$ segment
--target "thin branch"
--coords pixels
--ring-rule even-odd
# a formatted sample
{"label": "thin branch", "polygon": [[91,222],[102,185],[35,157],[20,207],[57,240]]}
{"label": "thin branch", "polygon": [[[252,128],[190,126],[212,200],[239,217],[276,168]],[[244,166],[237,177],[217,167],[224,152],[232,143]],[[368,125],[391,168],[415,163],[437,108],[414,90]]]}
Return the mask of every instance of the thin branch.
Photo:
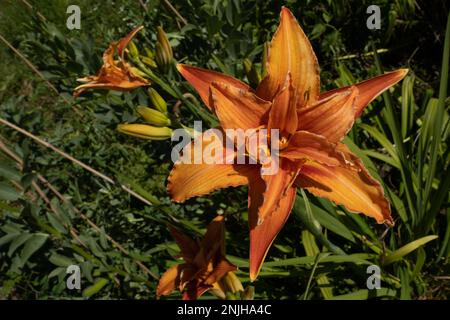
{"label": "thin branch", "polygon": [[185,25],[189,24],[188,23],[187,21],[176,9],[168,0],[163,0],[163,2],[167,8],[173,12],[183,23]]}
{"label": "thin branch", "polygon": [[148,9],[146,5],[143,0],[139,0],[140,5],[142,6],[145,12],[148,12]]}
{"label": "thin branch", "polygon": [[[32,62],[28,59],[5,38],[0,34],[0,40],[8,46],[19,58],[23,60],[25,64],[41,78],[47,86],[68,104],[71,105],[71,103],[66,97],[62,96],[55,86],[49,81],[43,75]],[[78,105],[73,105],[74,109],[74,110],[78,115],[82,115],[82,114]]]}
{"label": "thin branch", "polygon": [[23,3],[31,10],[35,11],[36,13],[39,17],[41,19],[44,21],[48,20],[39,12],[40,11],[35,10],[33,6],[26,0],[22,0],[22,4]]}
{"label": "thin branch", "polygon": [[117,183],[111,178],[80,161],[61,150],[49,143],[27,131],[17,126],[2,118],[0,118],[0,123],[9,127],[15,130],[32,139],[41,145],[46,147],[52,150],[63,157],[69,160],[102,179],[111,184],[116,185],[137,199],[148,205],[152,205],[152,203],[145,198],[140,195],[123,184]]}
{"label": "thin branch", "polygon": [[[0,34],[0,40],[6,44],[11,50],[25,62],[27,66],[33,70],[47,85],[50,89],[54,91],[59,96],[59,92],[54,85],[50,83],[38,69],[17,49],[8,41]],[[69,101],[63,97],[68,104],[70,102]]]}

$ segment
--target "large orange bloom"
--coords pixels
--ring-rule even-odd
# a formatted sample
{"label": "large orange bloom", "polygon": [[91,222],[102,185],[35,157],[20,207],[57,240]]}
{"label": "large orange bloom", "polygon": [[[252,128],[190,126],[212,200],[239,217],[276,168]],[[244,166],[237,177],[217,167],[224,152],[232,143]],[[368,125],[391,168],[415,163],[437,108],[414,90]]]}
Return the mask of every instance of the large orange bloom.
{"label": "large orange bloom", "polygon": [[407,73],[406,69],[397,70],[348,87],[320,93],[319,65],[310,43],[291,12],[283,6],[280,24],[271,42],[267,67],[268,73],[255,92],[246,84],[229,76],[215,72],[185,65],[178,65],[178,69],[197,91],[208,108],[217,115],[222,128],[263,128],[280,130],[279,172],[275,175],[260,175],[260,165],[204,164],[175,164],[169,178],[168,191],[174,201],[181,202],[191,197],[206,194],[217,189],[232,186],[249,185],[250,272],[250,279],[256,279],[269,248],[290,214],[296,195],[296,188],[304,188],[316,196],[328,198],[337,204],[342,204],[350,211],[364,214],[373,218],[379,223],[393,224],[389,205],[379,182],[372,178],[360,159],[349,150],[341,141],[368,104],[384,91],[402,79]]}
{"label": "large orange bloom", "polygon": [[[124,58],[125,49],[130,41],[139,31],[143,29],[143,25],[136,28],[123,38],[116,43],[112,43],[103,54],[103,65],[96,75],[77,79],[77,81],[85,83],[75,88],[73,96],[78,96],[85,91],[89,89],[106,89],[120,91],[128,91],[140,87],[150,85],[149,81],[141,77],[135,72],[133,71],[131,66]],[[117,50],[120,59],[115,61],[114,56]]]}

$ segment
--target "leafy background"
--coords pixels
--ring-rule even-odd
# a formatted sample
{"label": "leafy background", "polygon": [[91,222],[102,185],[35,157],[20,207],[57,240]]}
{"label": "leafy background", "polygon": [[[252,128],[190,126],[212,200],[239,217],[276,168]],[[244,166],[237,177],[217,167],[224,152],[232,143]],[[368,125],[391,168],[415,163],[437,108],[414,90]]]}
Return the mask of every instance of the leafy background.
{"label": "leafy background", "polygon": [[[110,42],[119,39],[137,25],[145,24],[145,31],[137,37],[138,46],[154,49],[157,25],[161,25],[168,34],[177,61],[221,71],[246,80],[243,59],[250,59],[259,69],[264,41],[269,41],[277,25],[281,6],[286,5],[292,10],[312,42],[320,63],[323,90],[353,83],[398,67],[407,67],[411,71],[404,81],[373,102],[356,123],[345,143],[362,158],[373,175],[382,181],[392,206],[397,225],[390,231],[364,217],[346,212],[345,208],[300,192],[294,211],[270,251],[258,280],[254,283],[256,298],[297,299],[448,299],[450,292],[449,123],[448,74],[449,49],[444,50],[449,3],[443,0],[316,1],[198,0],[171,1],[186,23],[171,11],[167,1],[70,1],[58,0],[24,1],[2,0],[0,10],[0,33],[44,75],[45,82],[2,42],[0,46],[0,117],[38,136],[117,182],[113,185],[4,125],[0,125],[0,299],[53,299],[57,298],[154,299],[157,279],[175,260],[178,250],[166,229],[165,222],[174,223],[194,237],[200,237],[206,224],[219,212],[227,215],[227,254],[240,268],[238,274],[245,286],[249,285],[247,272],[248,242],[245,188],[227,189],[177,205],[170,202],[164,187],[170,167],[170,141],[149,142],[118,134],[116,124],[136,121],[135,105],[149,103],[145,90],[141,89],[129,93],[103,92],[88,93],[75,100],[70,96],[78,77],[95,73],[101,65],[101,54]],[[66,266],[77,263],[82,268],[82,290],[66,290]],[[381,6],[382,30],[371,31],[366,28],[366,9],[371,3]],[[71,4],[80,5],[82,15],[82,30],[68,30],[66,8]],[[172,68],[167,74],[158,74],[162,82],[187,93],[193,91]],[[379,265],[382,272],[381,290],[367,290],[367,265]],[[128,185],[153,205],[146,204],[125,192],[119,184]],[[182,122],[190,127],[197,117],[181,106]],[[154,85],[172,108],[179,101],[159,86]],[[49,88],[47,81],[57,89],[58,95]]]}

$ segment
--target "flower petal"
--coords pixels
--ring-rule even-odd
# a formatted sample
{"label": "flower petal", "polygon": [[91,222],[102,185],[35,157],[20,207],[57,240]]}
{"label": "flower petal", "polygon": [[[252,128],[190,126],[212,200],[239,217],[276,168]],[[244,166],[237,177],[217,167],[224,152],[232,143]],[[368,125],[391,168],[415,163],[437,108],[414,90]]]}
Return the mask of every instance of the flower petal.
{"label": "flower petal", "polygon": [[268,112],[271,103],[258,98],[256,95],[249,91],[232,85],[218,82],[212,82],[211,89],[211,95],[212,107],[219,119],[222,127],[225,129],[244,129],[255,128],[263,124],[264,115]]}
{"label": "flower petal", "polygon": [[[398,70],[381,75],[361,82],[354,85],[358,88],[359,92],[355,102],[355,118],[359,117],[366,106],[377,97],[386,90],[397,83],[405,77],[409,70],[407,69],[398,69]],[[340,88],[321,93],[319,99],[321,100],[326,98],[334,94],[348,90],[350,86]]]}
{"label": "flower petal", "polygon": [[124,56],[124,51],[128,44],[136,34],[144,28],[144,26],[139,26],[133,30],[126,36],[124,37],[120,40],[119,41],[117,45],[118,53],[122,60],[123,60]]}
{"label": "flower petal", "polygon": [[247,184],[250,176],[259,174],[259,167],[254,165],[238,164],[233,164],[236,152],[224,143],[225,135],[219,136],[219,129],[210,129],[183,148],[183,156],[175,164],[168,178],[168,182],[167,189],[172,199],[177,202],[182,202],[192,197],[207,194],[218,189],[233,186],[238,186]]}
{"label": "flower petal", "polygon": [[317,103],[307,107],[298,109],[298,129],[321,135],[328,139],[331,142],[339,142],[352,127],[354,120],[354,102],[358,92],[357,87],[351,87],[350,89],[337,93],[322,100],[317,101]]}
{"label": "flower petal", "polygon": [[265,186],[264,182],[262,180],[249,185],[249,216],[250,238],[250,254],[249,269],[251,281],[254,281],[257,277],[270,247],[276,237],[284,225],[288,218],[294,203],[296,194],[296,188],[291,187],[286,191],[284,196],[280,200],[277,208],[263,223],[258,225],[258,214],[257,212],[258,204],[263,202],[262,196]]}
{"label": "flower petal", "polygon": [[120,91],[128,91],[140,87],[149,85],[150,82],[134,74],[131,70],[128,64],[120,62],[118,65],[114,59],[114,53],[116,48],[115,44],[111,44],[103,55],[103,65],[95,76],[88,76],[77,80],[83,82],[88,82],[75,88],[73,95],[76,97],[88,89],[104,89]]}
{"label": "flower petal", "polygon": [[178,286],[181,272],[182,272],[183,266],[184,265],[175,265],[169,269],[161,276],[157,289],[157,297],[159,297],[163,295],[168,295]]}
{"label": "flower petal", "polygon": [[[224,254],[225,246],[224,247],[225,235],[225,225],[224,223],[225,219],[223,215],[219,215],[213,219],[209,224],[207,228],[207,231],[203,238],[201,242],[201,247],[205,252],[208,260],[212,258],[215,252],[210,252],[217,248],[220,250],[220,253]],[[216,246],[217,243],[220,246]]]}
{"label": "flower petal", "polygon": [[212,272],[207,278],[204,282],[204,283],[208,285],[212,285],[217,282],[225,276],[228,272],[237,270],[237,268],[234,264],[230,263],[227,259],[223,258],[215,265],[213,270]]}
{"label": "flower petal", "polygon": [[194,87],[205,104],[212,111],[212,106],[209,99],[210,97],[210,86],[212,82],[218,82],[231,85],[245,91],[251,91],[252,89],[246,84],[230,76],[221,73],[200,68],[181,64],[178,64],[177,67],[178,70],[189,83]]}
{"label": "flower petal", "polygon": [[294,178],[293,164],[285,160],[281,159],[281,163],[278,174],[273,176],[265,176],[266,182],[259,176],[255,176],[250,179],[249,186],[249,217],[250,239],[250,277],[253,282],[256,278],[272,243],[288,218],[295,200],[296,192],[296,188],[291,186]]}
{"label": "flower petal", "polygon": [[315,102],[320,91],[319,66],[314,52],[309,41],[293,15],[287,8],[283,7],[281,13],[280,24],[273,38],[270,46],[267,66],[268,74],[263,80],[257,90],[257,95],[267,101],[271,101],[283,86],[288,72],[290,72],[292,77],[293,86],[297,90],[299,102],[302,105]]}
{"label": "flower petal", "polygon": [[292,80],[289,72],[287,78],[285,85],[281,91],[275,96],[269,115],[268,129],[279,129],[282,136],[285,134],[289,135],[294,134],[297,129],[298,122],[297,121],[297,113],[296,109],[297,101],[297,93],[295,89],[292,85]]}
{"label": "flower petal", "polygon": [[287,159],[279,158],[271,161],[277,161],[279,166],[277,174],[271,174],[261,175],[265,183],[265,189],[263,193],[263,197],[264,199],[262,204],[258,210],[258,224],[262,223],[275,212],[280,204],[280,200],[284,197],[294,182],[298,171],[297,165]]}
{"label": "flower petal", "polygon": [[239,165],[217,164],[175,164],[168,179],[168,185],[167,189],[172,199],[176,202],[183,202],[191,197],[204,195],[219,189],[229,187],[234,187],[248,184],[248,175],[255,173],[257,174],[252,165]]}
{"label": "flower petal", "polygon": [[336,144],[329,142],[325,137],[305,131],[297,131],[291,138],[287,147],[281,151],[280,156],[287,158],[294,161],[304,159],[316,161],[316,162],[330,166],[343,166],[351,164],[350,160],[345,158],[343,153],[336,149]]}
{"label": "flower petal", "polygon": [[187,284],[185,292],[183,294],[182,299],[185,300],[196,300],[207,291],[212,288],[212,286],[200,285],[197,280],[193,280]]}
{"label": "flower petal", "polygon": [[181,253],[185,262],[192,262],[194,259],[199,250],[199,246],[196,241],[178,231],[177,229],[172,226],[169,225],[169,229],[171,233],[177,244],[181,250]]}
{"label": "flower petal", "polygon": [[298,187],[305,188],[313,194],[317,196],[326,198],[338,204],[343,205],[350,211],[364,214],[375,219],[379,223],[385,223],[389,225],[393,225],[389,202],[386,200],[381,184],[370,175],[360,159],[355,155],[351,153],[345,145],[339,144],[339,150],[346,153],[347,157],[352,159],[356,166],[359,170],[338,166],[332,167],[312,161],[307,162],[302,166],[296,181]]}

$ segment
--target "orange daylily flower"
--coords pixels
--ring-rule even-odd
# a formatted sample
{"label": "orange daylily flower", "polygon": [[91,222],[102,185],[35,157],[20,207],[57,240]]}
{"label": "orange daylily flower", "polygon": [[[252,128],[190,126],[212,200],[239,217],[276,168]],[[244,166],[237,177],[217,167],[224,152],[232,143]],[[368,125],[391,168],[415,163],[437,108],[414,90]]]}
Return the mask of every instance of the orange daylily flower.
{"label": "orange daylily flower", "polygon": [[178,287],[183,294],[183,300],[195,300],[208,290],[212,290],[215,294],[225,298],[223,286],[227,284],[221,282],[227,275],[238,268],[229,262],[225,257],[225,246],[224,241],[225,233],[223,216],[217,216],[208,226],[206,234],[200,243],[199,243],[184,235],[171,226],[170,230],[176,242],[180,248],[184,263],[173,266],[162,275],[157,288],[157,296],[168,295]]}
{"label": "orange daylily flower", "polygon": [[[136,71],[133,70],[130,64],[125,61],[124,56],[125,49],[130,41],[139,31],[143,29],[143,25],[136,28],[123,38],[116,43],[112,43],[103,54],[103,65],[96,76],[90,76],[78,79],[77,81],[86,83],[75,88],[73,95],[76,97],[88,89],[107,89],[121,91],[128,91],[140,87],[149,85],[150,82],[138,75]],[[120,59],[115,61],[114,56],[117,50]]]}
{"label": "orange daylily flower", "polygon": [[197,91],[208,108],[217,115],[222,128],[255,128],[280,129],[279,171],[274,175],[260,175],[260,165],[250,164],[239,165],[229,164],[190,164],[176,163],[168,179],[168,191],[174,201],[181,202],[191,197],[203,195],[218,189],[231,186],[249,185],[250,279],[256,279],[269,248],[288,218],[296,198],[296,188],[304,188],[315,195],[345,206],[350,211],[365,214],[378,222],[393,225],[389,204],[379,182],[372,178],[360,159],[349,150],[341,141],[368,104],[384,91],[398,82],[405,76],[408,70],[402,69],[382,75],[354,85],[320,93],[319,64],[309,41],[293,15],[287,8],[282,7],[280,24],[271,42],[267,66],[268,73],[256,90],[251,89],[248,85],[230,76],[203,69],[185,65],[178,65],[178,70]]}

